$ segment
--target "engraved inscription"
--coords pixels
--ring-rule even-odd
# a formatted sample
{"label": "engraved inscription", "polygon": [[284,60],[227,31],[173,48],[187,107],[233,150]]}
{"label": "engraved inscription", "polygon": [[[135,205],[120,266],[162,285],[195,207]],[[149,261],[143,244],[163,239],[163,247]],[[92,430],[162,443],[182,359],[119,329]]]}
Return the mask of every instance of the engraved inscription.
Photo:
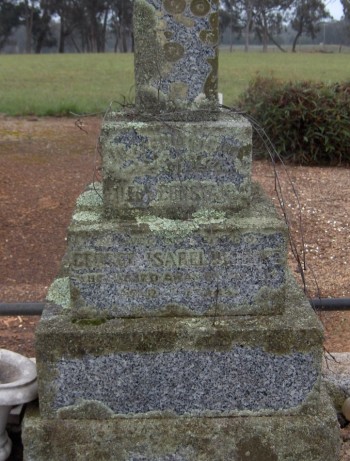
{"label": "engraved inscription", "polygon": [[237,237],[216,237],[215,243],[211,243],[211,239],[195,234],[184,238],[179,245],[175,243],[162,244],[162,237],[148,236],[144,241],[142,235],[132,238],[126,234],[117,234],[109,239],[102,238],[90,243],[90,251],[78,251],[73,255],[70,266],[70,278],[83,302],[98,308],[116,310],[122,315],[137,315],[144,310],[150,313],[177,307],[193,313],[202,314],[213,311],[218,304],[224,311],[237,309],[241,306],[252,306],[257,298],[266,305],[273,307],[276,300],[275,290],[282,289],[285,281],[283,251],[285,242],[283,235],[278,233],[262,235],[247,232]]}
{"label": "engraved inscription", "polygon": [[[220,194],[217,193],[217,184],[201,184],[197,183],[184,185],[180,183],[176,183],[172,184],[158,184],[157,189],[156,200],[159,202],[172,202],[176,201],[189,203],[209,200],[215,194],[215,200],[216,204],[220,203],[225,204],[227,203],[227,194],[222,193]],[[128,202],[143,205],[151,200],[155,198],[155,192],[152,193],[147,185],[135,185],[123,186],[119,185],[112,190],[113,198],[119,202]],[[233,185],[231,184],[231,190]]]}
{"label": "engraved inscription", "polygon": [[89,267],[100,268],[100,267],[113,264],[120,267],[124,267],[128,266],[132,263],[134,258],[134,254],[129,252],[105,252],[101,253],[95,252],[76,252],[73,256],[72,265],[76,268],[84,268]]}
{"label": "engraved inscription", "polygon": [[165,252],[159,251],[148,253],[148,258],[150,262],[156,266],[180,267],[187,266],[203,266],[206,262],[204,256],[204,252],[201,250],[178,250],[175,252]]}

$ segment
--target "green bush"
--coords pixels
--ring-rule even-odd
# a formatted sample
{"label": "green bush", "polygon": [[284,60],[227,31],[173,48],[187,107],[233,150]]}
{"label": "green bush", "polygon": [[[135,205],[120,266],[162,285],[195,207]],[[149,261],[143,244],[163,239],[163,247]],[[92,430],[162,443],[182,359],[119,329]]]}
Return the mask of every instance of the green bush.
{"label": "green bush", "polygon": [[[257,77],[239,99],[239,108],[253,118],[264,130],[274,145],[276,150],[284,161],[306,165],[337,165],[350,163],[350,82],[333,84],[317,83],[308,81],[298,82],[283,82],[273,78],[265,78]],[[264,153],[259,150],[258,155],[268,155],[265,149]]]}

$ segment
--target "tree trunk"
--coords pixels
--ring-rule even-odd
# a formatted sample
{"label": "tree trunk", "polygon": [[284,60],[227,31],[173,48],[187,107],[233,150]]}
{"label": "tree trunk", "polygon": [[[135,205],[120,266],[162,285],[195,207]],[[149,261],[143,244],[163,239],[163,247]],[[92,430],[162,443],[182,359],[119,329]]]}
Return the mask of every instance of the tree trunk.
{"label": "tree trunk", "polygon": [[108,18],[109,13],[109,9],[107,8],[106,8],[104,16],[103,25],[101,35],[101,52],[105,52],[106,40],[106,34]]}
{"label": "tree trunk", "polygon": [[296,48],[297,42],[302,33],[303,32],[299,30],[295,37],[293,41],[292,48],[292,52],[294,53],[296,52]]}
{"label": "tree trunk", "polygon": [[64,22],[62,16],[60,18],[60,30],[59,41],[58,52],[60,53],[64,53],[65,49],[65,39]]}
{"label": "tree trunk", "polygon": [[262,35],[263,47],[263,51],[265,54],[268,50],[268,38],[267,23],[266,18],[264,13],[263,18],[263,26]]}
{"label": "tree trunk", "polygon": [[29,6],[28,0],[25,0],[24,4],[25,8],[25,19],[26,39],[26,53],[30,54],[32,49],[32,38],[33,18],[33,10],[30,5]]}
{"label": "tree trunk", "polygon": [[74,36],[73,37],[72,34],[70,38],[73,44],[73,45],[78,53],[81,53],[81,49],[80,48],[77,44],[75,39]]}
{"label": "tree trunk", "polygon": [[244,31],[245,39],[245,43],[244,48],[245,52],[248,52],[249,51],[250,39],[250,30],[252,18],[252,7],[249,2],[246,10],[247,18],[247,22]]}
{"label": "tree trunk", "polygon": [[269,40],[270,40],[277,46],[279,50],[285,53],[286,51],[274,38],[272,35],[268,34],[268,36]]}
{"label": "tree trunk", "polygon": [[122,51],[123,53],[127,53],[128,50],[127,45],[127,30],[124,24],[123,25],[121,29],[122,35]]}

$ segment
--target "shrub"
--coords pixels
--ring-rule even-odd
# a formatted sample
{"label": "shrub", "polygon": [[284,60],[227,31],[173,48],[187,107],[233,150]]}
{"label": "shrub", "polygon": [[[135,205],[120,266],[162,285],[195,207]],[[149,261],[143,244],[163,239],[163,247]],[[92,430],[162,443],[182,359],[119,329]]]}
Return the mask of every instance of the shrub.
{"label": "shrub", "polygon": [[[265,131],[283,160],[304,165],[337,165],[350,163],[350,82],[331,84],[307,81],[299,82],[283,82],[273,78],[265,78],[257,77],[239,99],[239,108],[254,118]],[[269,155],[265,153],[258,152],[258,155]]]}

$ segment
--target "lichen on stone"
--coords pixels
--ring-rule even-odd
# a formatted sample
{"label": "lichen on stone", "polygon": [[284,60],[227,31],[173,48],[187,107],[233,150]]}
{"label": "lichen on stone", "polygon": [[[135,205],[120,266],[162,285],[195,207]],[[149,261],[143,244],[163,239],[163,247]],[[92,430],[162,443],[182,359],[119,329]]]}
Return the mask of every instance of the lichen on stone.
{"label": "lichen on stone", "polygon": [[89,211],[80,211],[82,212],[78,212],[73,215],[73,221],[81,223],[86,222],[100,222],[102,218],[100,213]]}
{"label": "lichen on stone", "polygon": [[226,218],[225,216],[225,212],[207,209],[197,211],[193,215],[193,220],[183,220],[163,218],[155,216],[140,216],[136,218],[138,224],[146,224],[151,231],[172,239],[181,238],[195,231],[199,230],[202,224],[218,224],[224,222]]}
{"label": "lichen on stone", "polygon": [[191,233],[199,228],[199,224],[193,220],[193,221],[174,220],[166,218],[161,218],[154,216],[143,216],[136,218],[138,224],[147,224],[151,231],[172,239],[181,238]]}
{"label": "lichen on stone", "polygon": [[70,308],[70,293],[69,280],[68,276],[63,278],[59,278],[55,279],[49,288],[46,298],[47,300],[59,305],[65,308]]}
{"label": "lichen on stone", "polygon": [[198,224],[209,224],[222,223],[226,218],[226,213],[223,211],[207,209],[201,209],[203,210],[199,210],[192,215],[194,219],[194,221],[198,222]]}
{"label": "lichen on stone", "polygon": [[76,204],[78,208],[86,208],[88,209],[97,207],[101,206],[103,202],[102,197],[102,191],[100,186],[97,190],[97,188],[92,188],[82,193],[78,198]]}

